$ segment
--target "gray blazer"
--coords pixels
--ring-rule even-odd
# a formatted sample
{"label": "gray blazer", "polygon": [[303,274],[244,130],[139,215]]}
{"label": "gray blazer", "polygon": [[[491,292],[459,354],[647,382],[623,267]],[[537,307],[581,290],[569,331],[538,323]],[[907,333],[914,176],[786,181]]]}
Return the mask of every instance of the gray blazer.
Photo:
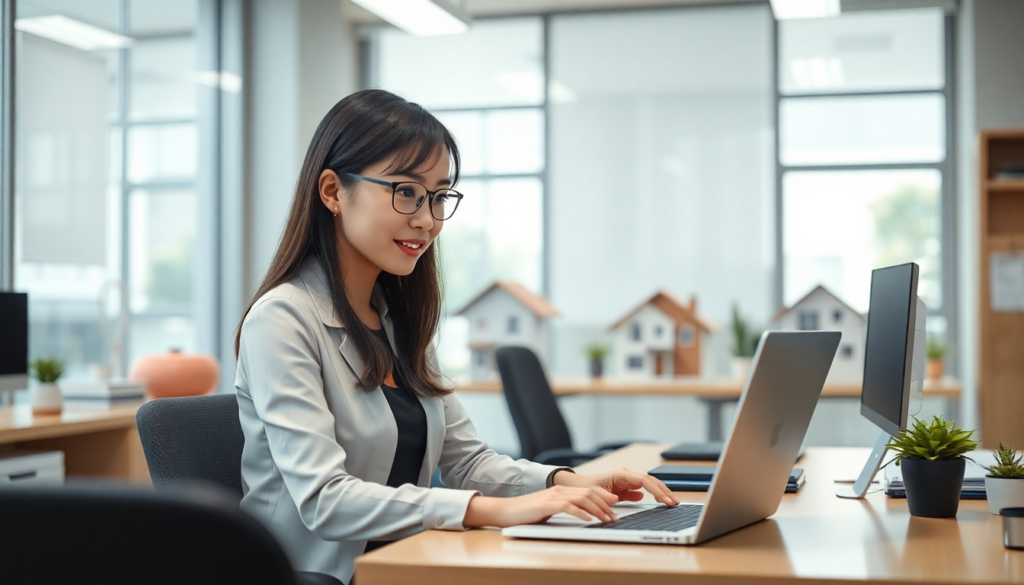
{"label": "gray blazer", "polygon": [[[368,392],[356,386],[364,364],[334,312],[321,268],[309,258],[296,277],[258,299],[243,322],[235,385],[245,442],[242,457],[243,509],[267,525],[285,549],[296,569],[330,574],[348,583],[353,575],[355,557],[363,552],[367,540],[399,539],[426,529],[462,530],[469,499],[475,495],[515,496],[543,489],[555,468],[497,454],[476,437],[474,426],[454,393],[442,398],[420,398],[427,417],[427,447],[417,486],[386,487],[397,444],[397,425],[380,387]],[[379,289],[373,296],[389,338],[394,341],[393,327]],[[444,483],[455,489],[428,488],[434,468],[439,466]]]}

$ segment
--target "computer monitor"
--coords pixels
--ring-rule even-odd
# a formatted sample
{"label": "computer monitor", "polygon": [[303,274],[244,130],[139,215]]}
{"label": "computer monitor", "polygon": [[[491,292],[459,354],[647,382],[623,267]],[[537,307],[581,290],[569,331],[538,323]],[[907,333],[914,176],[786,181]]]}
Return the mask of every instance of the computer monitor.
{"label": "computer monitor", "polygon": [[871,283],[861,402],[861,414],[881,429],[881,433],[869,458],[853,486],[845,486],[836,492],[839,497],[862,498],[880,467],[889,439],[897,435],[900,429],[906,428],[911,397],[922,393],[925,369],[926,325],[927,308],[918,296],[919,266],[912,263],[873,270]]}
{"label": "computer monitor", "polygon": [[0,321],[3,325],[0,329],[0,403],[4,394],[28,387],[28,295],[23,293],[0,292]]}

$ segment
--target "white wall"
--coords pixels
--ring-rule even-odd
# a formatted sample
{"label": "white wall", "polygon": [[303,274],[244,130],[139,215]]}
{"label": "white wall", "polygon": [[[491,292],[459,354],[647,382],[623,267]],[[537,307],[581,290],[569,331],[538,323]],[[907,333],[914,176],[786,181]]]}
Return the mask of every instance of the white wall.
{"label": "white wall", "polygon": [[357,89],[357,44],[354,32],[342,13],[340,0],[253,0],[249,3],[246,80],[248,97],[247,136],[247,159],[245,265],[246,299],[251,298],[263,277],[279,241],[305,153],[317,124],[336,102]]}
{"label": "white wall", "polygon": [[961,422],[965,428],[976,428],[978,424],[977,364],[978,354],[977,335],[979,274],[978,270],[979,212],[978,138],[980,130],[1024,128],[1024,77],[1021,73],[1021,57],[1024,53],[1024,35],[1020,35],[1020,26],[1024,21],[1024,2],[1017,0],[962,0],[958,15],[957,38],[957,195],[959,330],[960,346],[958,356],[965,393],[961,402]]}

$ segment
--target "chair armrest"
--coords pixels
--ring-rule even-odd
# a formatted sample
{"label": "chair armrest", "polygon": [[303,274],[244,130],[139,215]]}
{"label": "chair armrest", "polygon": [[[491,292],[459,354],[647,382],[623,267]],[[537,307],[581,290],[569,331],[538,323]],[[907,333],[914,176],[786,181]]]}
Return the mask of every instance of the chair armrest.
{"label": "chair armrest", "polygon": [[550,449],[541,453],[534,458],[535,462],[540,464],[573,467],[594,459],[602,455],[604,453],[596,452],[578,452],[572,449],[562,448]]}
{"label": "chair armrest", "polygon": [[644,443],[653,443],[653,441],[639,441],[635,440],[626,442],[610,443],[601,445],[596,448],[596,451],[601,452],[605,452],[617,450],[628,446],[633,444]]}
{"label": "chair armrest", "polygon": [[330,575],[312,572],[296,571],[295,574],[297,585],[344,585],[340,580]]}

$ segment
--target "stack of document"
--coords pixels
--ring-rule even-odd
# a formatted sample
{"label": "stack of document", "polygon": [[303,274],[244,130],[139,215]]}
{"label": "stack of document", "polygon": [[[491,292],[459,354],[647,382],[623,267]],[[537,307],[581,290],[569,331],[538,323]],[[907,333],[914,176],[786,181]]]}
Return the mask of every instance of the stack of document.
{"label": "stack of document", "polygon": [[136,382],[116,379],[107,381],[97,380],[72,380],[60,382],[61,391],[65,399],[85,402],[104,403],[117,403],[142,399],[145,394],[145,386],[143,382]]}
{"label": "stack of document", "polygon": [[[965,474],[961,490],[961,499],[987,499],[984,478],[987,472],[982,465],[992,465],[994,461],[991,452],[979,451],[968,455],[972,458],[966,462]],[[885,492],[889,497],[898,498],[906,498],[906,492],[900,468],[893,464],[886,468]]]}
{"label": "stack of document", "polygon": [[[663,481],[670,490],[677,491],[708,491],[716,468],[712,466],[684,465],[664,465],[651,470],[649,474]],[[795,468],[787,483],[785,493],[795,493],[803,486],[806,480],[804,470],[800,468]]]}

